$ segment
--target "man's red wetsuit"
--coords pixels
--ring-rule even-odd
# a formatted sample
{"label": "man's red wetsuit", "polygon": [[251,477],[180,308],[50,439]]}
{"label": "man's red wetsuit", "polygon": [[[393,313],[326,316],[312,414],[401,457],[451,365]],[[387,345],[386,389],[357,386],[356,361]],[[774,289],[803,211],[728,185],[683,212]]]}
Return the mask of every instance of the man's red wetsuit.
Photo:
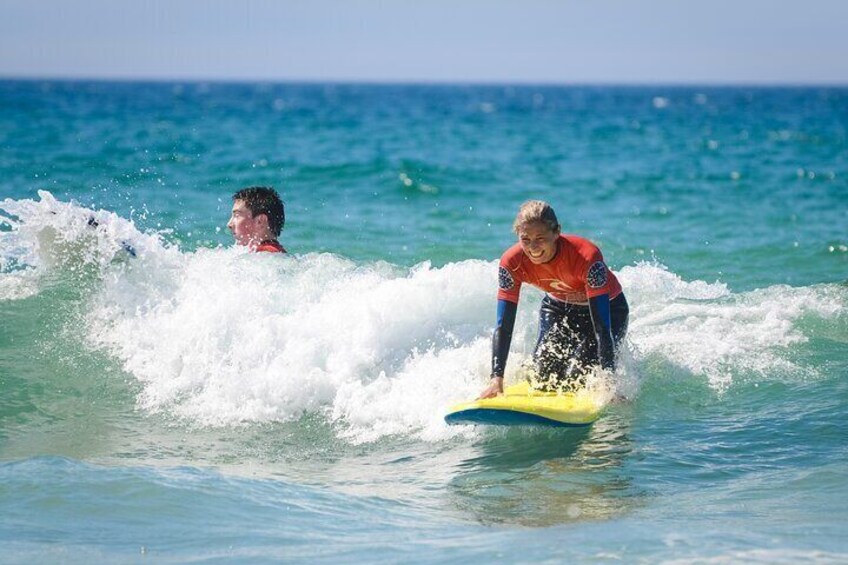
{"label": "man's red wetsuit", "polygon": [[258,245],[255,250],[257,252],[272,252],[287,253],[287,252],[278,241],[274,240],[265,240]]}
{"label": "man's red wetsuit", "polygon": [[538,375],[558,374],[561,379],[570,379],[573,373],[585,370],[590,365],[599,364],[608,369],[614,368],[615,347],[627,332],[628,308],[619,280],[607,267],[597,246],[582,237],[561,234],[557,241],[557,253],[548,263],[534,264],[517,243],[502,255],[499,267],[498,318],[493,341],[493,376],[503,376],[522,284],[529,284],[542,290],[547,294],[541,305],[539,335],[534,356]]}

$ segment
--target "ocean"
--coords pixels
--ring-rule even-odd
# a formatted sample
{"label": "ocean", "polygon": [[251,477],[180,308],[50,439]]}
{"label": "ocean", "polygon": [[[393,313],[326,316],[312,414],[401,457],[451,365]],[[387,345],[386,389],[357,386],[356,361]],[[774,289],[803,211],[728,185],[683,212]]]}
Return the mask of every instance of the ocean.
{"label": "ocean", "polygon": [[[2,80],[0,90],[0,563],[366,562],[375,563],[846,563],[848,553],[848,87],[273,84]],[[442,420],[448,406],[477,395],[488,379],[499,257],[516,239],[510,228],[519,205],[528,198],[551,201],[566,231],[594,240],[621,282],[631,307],[630,329],[617,372],[603,381],[610,399],[597,423],[581,429],[449,427]],[[287,205],[282,242],[291,255],[251,254],[234,245],[226,227],[234,191],[250,185],[274,185]],[[541,292],[523,291],[507,374],[509,382],[534,345]]]}

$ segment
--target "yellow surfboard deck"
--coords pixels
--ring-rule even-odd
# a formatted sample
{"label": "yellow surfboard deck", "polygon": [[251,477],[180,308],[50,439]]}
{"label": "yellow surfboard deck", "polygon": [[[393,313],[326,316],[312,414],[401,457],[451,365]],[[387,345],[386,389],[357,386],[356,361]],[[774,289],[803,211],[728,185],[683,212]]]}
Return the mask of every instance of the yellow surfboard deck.
{"label": "yellow surfboard deck", "polygon": [[603,406],[589,391],[567,392],[545,392],[532,389],[527,382],[522,382],[506,388],[503,395],[492,398],[461,403],[452,407],[445,416],[445,421],[449,424],[521,425],[570,426],[588,426],[597,419]]}

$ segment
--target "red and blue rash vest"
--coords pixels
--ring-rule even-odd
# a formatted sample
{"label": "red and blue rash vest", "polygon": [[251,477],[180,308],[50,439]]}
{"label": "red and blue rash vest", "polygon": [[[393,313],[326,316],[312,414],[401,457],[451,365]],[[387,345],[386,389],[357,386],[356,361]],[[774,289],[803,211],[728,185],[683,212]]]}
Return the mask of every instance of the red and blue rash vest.
{"label": "red and blue rash vest", "polygon": [[558,251],[552,260],[543,264],[534,264],[522,250],[520,243],[516,243],[505,252],[500,261],[498,299],[518,303],[522,284],[529,284],[542,290],[555,299],[576,305],[588,305],[589,299],[608,293],[610,301],[615,298],[622,292],[620,283],[615,276],[607,267],[597,246],[588,240],[574,235],[560,234],[558,242]]}
{"label": "red and blue rash vest", "polygon": [[274,240],[265,240],[258,245],[255,250],[257,252],[272,252],[287,253],[287,252],[278,241]]}

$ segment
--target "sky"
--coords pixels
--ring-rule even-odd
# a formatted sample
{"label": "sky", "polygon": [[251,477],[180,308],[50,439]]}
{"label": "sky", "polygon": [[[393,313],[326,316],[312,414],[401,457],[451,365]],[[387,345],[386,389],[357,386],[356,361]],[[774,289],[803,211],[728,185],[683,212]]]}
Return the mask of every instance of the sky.
{"label": "sky", "polygon": [[848,85],[848,0],[339,0],[0,0],[0,78],[63,78],[302,81],[673,84],[815,84]]}

